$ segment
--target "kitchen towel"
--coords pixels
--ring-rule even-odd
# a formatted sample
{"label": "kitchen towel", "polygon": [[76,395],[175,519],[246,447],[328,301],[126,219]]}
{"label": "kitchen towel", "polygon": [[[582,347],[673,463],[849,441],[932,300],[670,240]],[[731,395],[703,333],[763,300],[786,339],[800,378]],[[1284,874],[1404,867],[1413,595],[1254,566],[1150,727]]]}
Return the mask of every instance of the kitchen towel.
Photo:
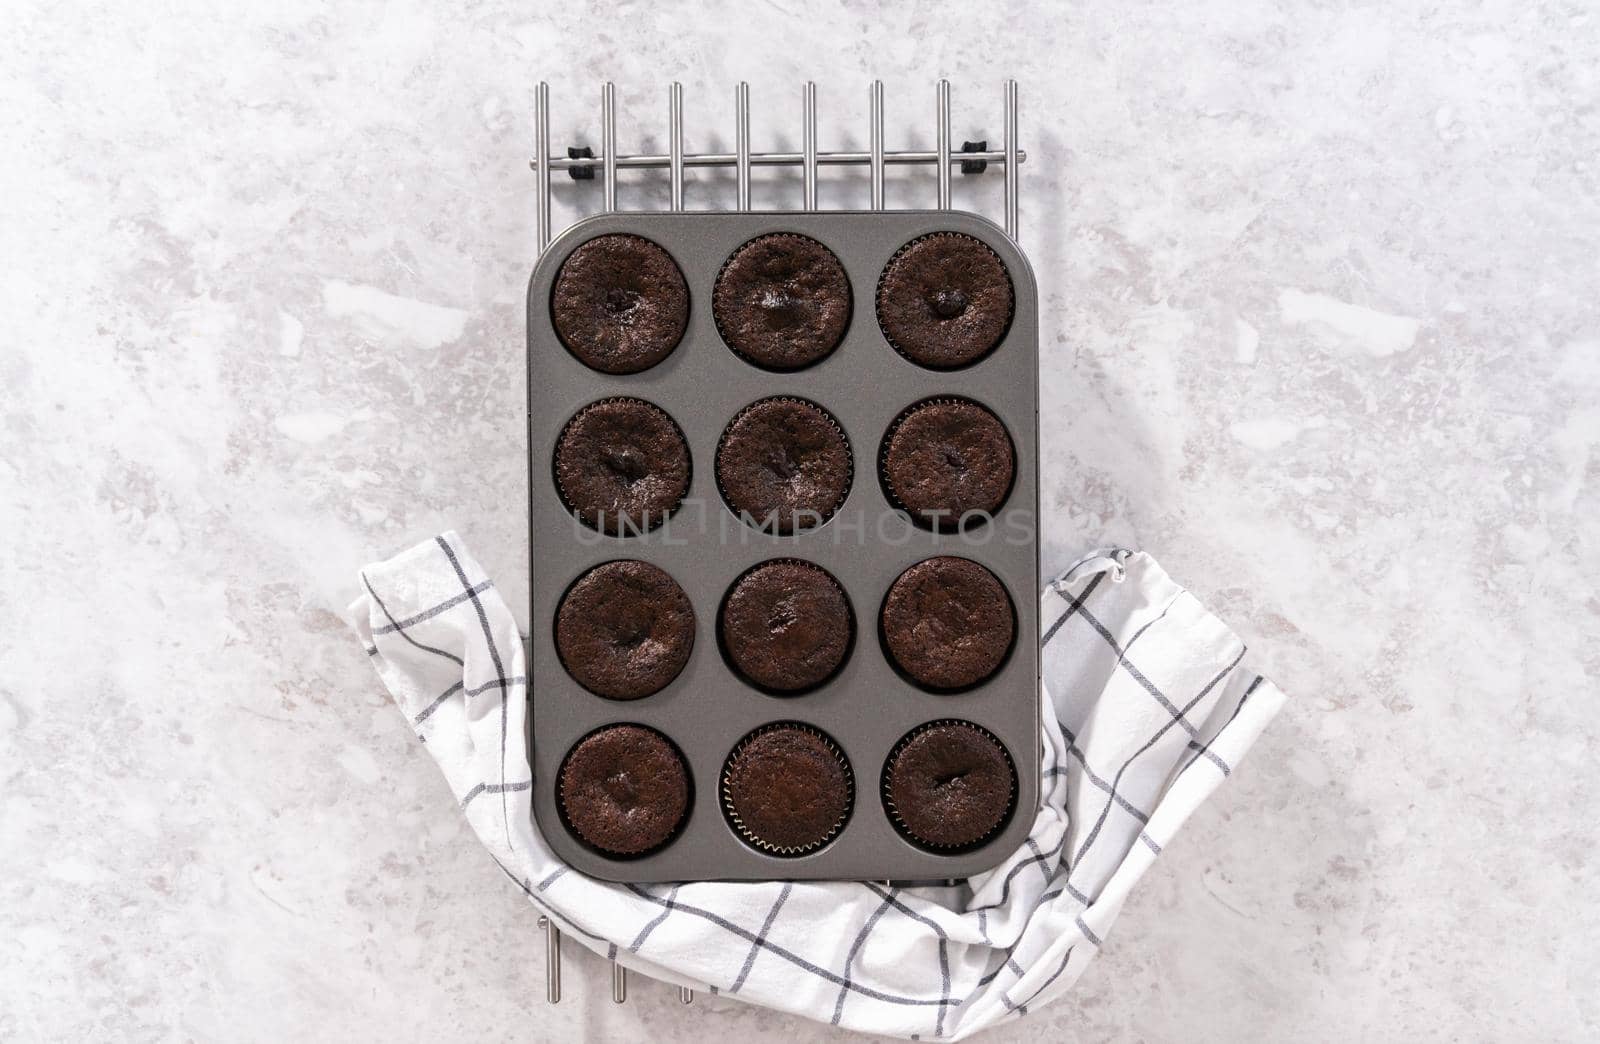
{"label": "kitchen towel", "polygon": [[449,532],[361,572],[364,595],[350,607],[354,624],[381,679],[441,769],[471,826],[506,876],[572,939],[655,979],[723,994],[863,1032],[923,1039],[957,1039],[1034,1010],[1065,993],[1098,952],[1130,891],[1189,815],[1237,766],[1285,699],[1273,684],[1245,667],[1245,644],[1146,555],[1119,549],[1095,552],[1046,585],[1041,593],[1043,722],[1040,800],[1027,841],[994,869],[952,887],[896,887],[877,882],[809,882],[612,884],[586,877],[557,860],[536,829],[531,810],[531,771],[524,744],[527,668],[523,639],[499,591],[454,533]]}

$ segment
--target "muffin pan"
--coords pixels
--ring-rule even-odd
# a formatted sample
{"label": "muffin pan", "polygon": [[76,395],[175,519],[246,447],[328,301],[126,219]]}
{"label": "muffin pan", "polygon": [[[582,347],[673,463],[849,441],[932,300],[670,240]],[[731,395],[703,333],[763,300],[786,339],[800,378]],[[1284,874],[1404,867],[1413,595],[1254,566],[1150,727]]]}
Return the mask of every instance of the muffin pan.
{"label": "muffin pan", "polygon": [[[1039,723],[1037,584],[1037,290],[1027,261],[1001,229],[979,216],[953,211],[608,213],[582,220],[555,239],[532,272],[527,311],[531,577],[530,748],[535,819],[554,853],[587,875],[614,881],[817,879],[935,880],[970,876],[1000,863],[1027,835],[1038,793]],[[582,243],[612,232],[644,237],[669,253],[689,287],[689,315],[683,339],[659,362],[634,374],[606,374],[583,364],[558,338],[552,312],[553,291],[562,264]],[[660,690],[637,699],[607,699],[586,689],[564,668],[555,643],[562,596],[591,568],[617,560],[641,560],[669,573],[694,606],[694,640],[681,670]],[[688,443],[691,457],[687,498],[666,524],[619,537],[576,520],[557,487],[553,459],[566,423],[587,404],[620,397],[640,398],[666,412]],[[741,246],[772,232],[808,236],[835,255],[849,279],[850,319],[836,348],[812,365],[785,371],[761,366],[732,350],[713,320],[713,289],[720,271]],[[729,509],[713,464],[726,426],[747,406],[771,397],[799,398],[822,407],[849,439],[853,472],[845,501],[822,523],[782,536],[754,529]],[[921,367],[891,345],[879,325],[876,297],[885,268],[901,248],[922,237],[949,231],[975,237],[992,249],[1008,273],[1015,296],[1010,323],[995,350],[962,369]],[[916,402],[956,397],[986,406],[1004,425],[1015,454],[1015,478],[996,519],[960,534],[914,524],[879,481],[881,447],[892,425]],[[880,613],[891,585],[908,567],[941,554],[979,562],[1002,583],[1014,610],[1015,640],[993,676],[958,693],[924,689],[895,667],[879,630]],[[752,683],[735,668],[720,641],[718,613],[737,580],[773,558],[819,565],[842,586],[855,625],[845,660],[826,679],[791,696]],[[655,729],[680,751],[689,769],[688,814],[666,842],[634,858],[608,854],[578,838],[558,805],[559,772],[574,745],[612,723]],[[1012,810],[1004,824],[974,846],[948,850],[914,843],[890,819],[881,782],[890,753],[917,728],[952,719],[975,724],[1002,744],[1017,776]],[[797,855],[761,848],[739,837],[724,806],[724,769],[737,746],[760,729],[782,723],[807,725],[836,747],[851,769],[852,798],[846,820],[826,842]]]}

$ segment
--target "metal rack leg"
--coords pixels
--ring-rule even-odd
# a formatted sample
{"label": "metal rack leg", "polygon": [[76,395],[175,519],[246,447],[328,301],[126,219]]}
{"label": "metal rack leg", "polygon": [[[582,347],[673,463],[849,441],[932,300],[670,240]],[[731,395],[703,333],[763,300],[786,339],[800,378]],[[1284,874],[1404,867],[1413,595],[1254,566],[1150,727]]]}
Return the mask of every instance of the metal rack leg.
{"label": "metal rack leg", "polygon": [[611,963],[612,977],[612,999],[614,1003],[620,1004],[625,1003],[627,996],[627,969],[614,961]]}
{"label": "metal rack leg", "polygon": [[950,83],[942,78],[937,84],[936,99],[937,118],[936,133],[937,209],[950,210],[952,200],[951,189],[950,106]]}
{"label": "metal rack leg", "polygon": [[883,104],[884,94],[882,80],[873,80],[869,92],[871,209],[878,212],[884,210],[884,191]]}
{"label": "metal rack leg", "polygon": [[737,182],[737,210],[750,211],[750,170],[751,164],[749,114],[749,87],[747,82],[740,82],[736,88],[736,160]]}
{"label": "metal rack leg", "polygon": [[804,84],[802,96],[803,120],[802,134],[803,148],[803,203],[805,211],[815,211],[817,207],[816,85],[809,81]]}
{"label": "metal rack leg", "polygon": [[604,182],[603,187],[603,210],[610,212],[617,210],[617,194],[616,177],[617,167],[615,121],[615,98],[614,85],[607,81],[602,88],[602,157]]}
{"label": "metal rack leg", "polygon": [[560,947],[561,935],[559,928],[546,917],[540,916],[539,923],[546,933],[547,1001],[552,1004],[559,1003],[561,996],[561,951]]}
{"label": "metal rack leg", "polygon": [[1019,241],[1019,187],[1018,136],[1018,88],[1015,79],[1007,79],[1004,86],[1004,147],[1005,151],[1004,172],[1004,224],[1007,234],[1014,242]]}
{"label": "metal rack leg", "polygon": [[675,212],[684,210],[683,147],[682,85],[674,81],[669,87],[669,132],[670,168],[670,209]]}
{"label": "metal rack leg", "polygon": [[537,248],[540,255],[549,244],[551,233],[551,197],[549,155],[549,121],[548,84],[540,81],[535,88],[535,147]]}

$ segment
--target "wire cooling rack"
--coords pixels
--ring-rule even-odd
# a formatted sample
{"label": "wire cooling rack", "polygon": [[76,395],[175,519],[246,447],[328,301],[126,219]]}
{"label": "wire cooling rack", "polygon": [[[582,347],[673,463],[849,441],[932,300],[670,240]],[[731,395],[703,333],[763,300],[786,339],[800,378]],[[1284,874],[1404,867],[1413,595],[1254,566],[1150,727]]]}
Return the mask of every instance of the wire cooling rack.
{"label": "wire cooling rack", "polygon": [[[584,142],[566,146],[564,155],[552,155],[549,125],[549,83],[538,82],[534,96],[535,143],[530,166],[536,178],[537,255],[542,255],[552,239],[552,175],[563,171],[574,182],[601,182],[601,212],[619,211],[618,203],[619,173],[623,170],[668,170],[670,211],[684,211],[684,175],[687,168],[735,168],[737,212],[751,211],[751,172],[754,167],[802,167],[802,211],[817,211],[817,177],[820,166],[868,167],[871,203],[865,212],[885,211],[885,171],[888,166],[933,166],[935,175],[936,208],[952,210],[952,175],[979,176],[997,167],[1004,175],[1003,228],[1013,242],[1018,241],[1020,168],[1027,155],[1018,145],[1018,90],[1016,80],[1004,81],[1001,148],[991,149],[988,140],[964,141],[957,149],[951,146],[951,84],[942,78],[935,86],[934,148],[889,150],[884,149],[884,85],[879,79],[869,85],[869,147],[866,152],[818,150],[816,83],[808,81],[801,86],[801,151],[752,151],[750,132],[750,89],[744,81],[735,86],[735,152],[684,152],[683,87],[677,81],[668,86],[668,153],[619,153],[616,138],[617,107],[614,83],[601,85],[599,151]],[[540,925],[546,932],[547,1001],[557,1004],[561,995],[561,929],[541,916]],[[627,969],[612,960],[612,1000],[627,1001]],[[692,1003],[693,990],[680,987],[680,1001]]]}
{"label": "wire cooling rack", "polygon": [[873,81],[869,88],[869,151],[820,151],[817,145],[816,84],[808,81],[801,88],[802,151],[752,151],[750,139],[750,94],[747,82],[735,86],[735,151],[731,153],[685,153],[682,84],[671,83],[668,90],[668,153],[617,153],[615,87],[608,81],[601,88],[599,153],[589,144],[568,145],[563,156],[551,154],[548,83],[540,82],[535,89],[535,152],[530,164],[537,180],[537,249],[542,254],[552,238],[551,181],[553,172],[565,172],[574,182],[600,181],[603,212],[618,211],[618,177],[620,170],[668,169],[671,211],[684,211],[684,173],[687,168],[736,168],[738,211],[750,211],[750,181],[752,167],[802,167],[804,212],[817,210],[817,174],[820,166],[867,166],[870,174],[870,211],[884,211],[884,174],[887,166],[932,166],[935,172],[937,209],[951,210],[953,168],[965,176],[982,175],[997,166],[1004,173],[1004,229],[1013,242],[1018,239],[1020,165],[1028,158],[1018,146],[1018,90],[1014,79],[1003,83],[1003,147],[991,150],[987,140],[964,141],[959,148],[951,147],[951,88],[947,79],[936,83],[934,149],[884,150],[884,90],[882,81]]}

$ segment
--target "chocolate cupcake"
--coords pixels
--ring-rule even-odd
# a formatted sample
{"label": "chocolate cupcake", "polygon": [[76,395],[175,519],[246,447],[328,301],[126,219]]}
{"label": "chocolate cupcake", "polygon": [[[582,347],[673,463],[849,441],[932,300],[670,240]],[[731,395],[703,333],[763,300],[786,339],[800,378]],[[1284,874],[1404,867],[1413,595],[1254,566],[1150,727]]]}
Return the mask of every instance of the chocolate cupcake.
{"label": "chocolate cupcake", "polygon": [[824,734],[809,726],[796,723],[782,723],[762,727],[746,736],[733,750],[723,767],[722,802],[725,815],[735,832],[752,846],[774,855],[799,856],[819,849],[841,831],[853,806],[853,775],[842,751]]}
{"label": "chocolate cupcake", "polygon": [[936,233],[918,238],[905,246],[889,261],[880,279],[876,298],[879,324],[889,343],[910,360],[928,368],[951,369],[974,363],[994,349],[1009,328],[1014,308],[1014,289],[1004,265],[994,251],[976,237],[957,233]]}
{"label": "chocolate cupcake", "polygon": [[761,366],[778,370],[795,370],[812,364],[828,356],[838,345],[849,322],[851,307],[850,285],[843,266],[830,250],[812,238],[792,233],[772,233],[746,242],[726,262],[716,281],[713,296],[713,314],[718,329],[726,343],[739,355]]}
{"label": "chocolate cupcake", "polygon": [[1015,475],[1015,450],[1004,425],[991,411],[973,401],[958,397],[926,400],[909,408],[891,425],[882,445],[880,473],[890,500],[924,526],[948,531],[993,515],[1005,501]]}
{"label": "chocolate cupcake", "polygon": [[590,368],[609,374],[630,374],[645,370],[666,358],[682,339],[688,321],[689,295],[684,276],[670,255],[656,243],[632,234],[609,234],[596,237],[578,246],[561,265],[552,290],[552,318],[557,335],[571,353]]}
{"label": "chocolate cupcake", "polygon": [[797,398],[775,397],[757,401],[737,414],[722,434],[716,454],[716,473],[719,487],[729,507],[760,528],[784,534],[821,524],[833,515],[847,495],[854,474],[849,443],[831,415],[815,404]]}
{"label": "chocolate cupcake", "polygon": [[1006,823],[1015,803],[1018,779],[1010,756],[995,735],[972,723],[953,719],[927,723],[910,732],[895,746],[885,764],[881,786],[886,810],[897,829],[910,840],[925,847],[949,851],[976,847],[993,837]]}
{"label": "chocolate cupcake", "polygon": [[694,641],[695,614],[686,594],[667,572],[644,561],[624,560],[604,563],[583,574],[565,593],[557,610],[555,639],[558,655],[566,671],[588,691],[609,699],[630,700],[646,697],[669,685],[687,663]]}
{"label": "chocolate cupcake", "polygon": [[603,727],[580,740],[568,753],[559,772],[557,799],[564,822],[585,843],[610,855],[627,857],[644,855],[670,841],[687,816],[690,796],[690,777],[683,757],[669,740],[654,730],[640,725],[620,724]]}
{"label": "chocolate cupcake", "polygon": [[723,602],[720,613],[720,634],[723,648],[733,668],[752,684],[769,691],[790,694],[816,687],[833,675],[847,658],[853,635],[853,616],[842,588],[827,571],[811,563],[781,558],[756,566],[738,579]]}
{"label": "chocolate cupcake", "polygon": [[621,397],[598,400],[578,412],[567,424],[558,439],[553,464],[558,491],[565,505],[585,524],[612,535],[636,534],[659,526],[677,506],[689,489],[691,463],[687,441],[670,416],[658,407],[639,399]]}
{"label": "chocolate cupcake", "polygon": [[971,560],[950,556],[939,556],[922,561],[906,569],[892,584],[883,605],[881,617],[882,636],[893,662],[916,683],[931,690],[953,691],[977,685],[991,676],[1005,660],[1015,633],[1014,609],[1004,587],[991,571]]}

